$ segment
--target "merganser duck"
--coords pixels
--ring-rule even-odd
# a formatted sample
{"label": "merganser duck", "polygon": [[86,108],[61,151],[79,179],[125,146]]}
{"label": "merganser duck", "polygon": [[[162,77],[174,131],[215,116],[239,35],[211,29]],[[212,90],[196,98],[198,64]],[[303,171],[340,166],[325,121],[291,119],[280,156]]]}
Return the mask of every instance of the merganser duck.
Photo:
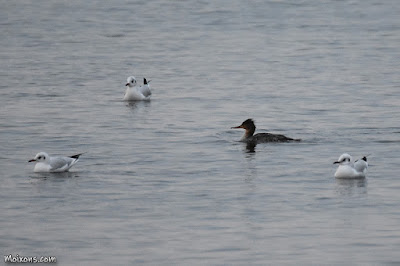
{"label": "merganser duck", "polygon": [[301,141],[300,139],[296,139],[290,138],[280,134],[262,133],[254,134],[256,127],[253,120],[251,119],[246,119],[241,125],[234,127],[232,127],[232,129],[241,128],[245,129],[245,133],[241,140],[243,142],[261,143],[270,142],[284,142],[297,141]]}
{"label": "merganser duck", "polygon": [[367,157],[367,156],[362,157],[360,160],[356,160],[353,164],[352,158],[349,154],[345,153],[339,157],[338,161],[334,162],[334,164],[339,164],[339,165],[335,173],[335,177],[338,178],[365,178],[368,166]]}

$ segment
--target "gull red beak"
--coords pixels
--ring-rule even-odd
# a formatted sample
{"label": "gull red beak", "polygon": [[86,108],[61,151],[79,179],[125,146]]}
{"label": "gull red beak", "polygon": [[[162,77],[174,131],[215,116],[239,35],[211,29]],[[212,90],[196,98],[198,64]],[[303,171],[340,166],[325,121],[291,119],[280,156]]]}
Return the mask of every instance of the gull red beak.
{"label": "gull red beak", "polygon": [[127,82],[125,86],[128,86],[130,84],[128,83]]}
{"label": "gull red beak", "polygon": [[27,162],[35,162],[37,160],[34,159],[32,159]]}

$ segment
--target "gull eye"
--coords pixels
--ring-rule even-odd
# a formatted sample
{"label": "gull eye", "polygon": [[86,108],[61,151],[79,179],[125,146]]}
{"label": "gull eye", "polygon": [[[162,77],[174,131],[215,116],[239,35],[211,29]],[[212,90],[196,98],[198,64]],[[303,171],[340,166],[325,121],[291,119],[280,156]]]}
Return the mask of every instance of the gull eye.
{"label": "gull eye", "polygon": [[40,161],[42,157],[40,156],[38,158]]}

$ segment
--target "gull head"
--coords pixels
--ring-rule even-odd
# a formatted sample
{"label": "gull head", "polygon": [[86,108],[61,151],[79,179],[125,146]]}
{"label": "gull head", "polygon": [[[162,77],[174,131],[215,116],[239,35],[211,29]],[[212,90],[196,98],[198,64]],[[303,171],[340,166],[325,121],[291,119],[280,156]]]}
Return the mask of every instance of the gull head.
{"label": "gull head", "polygon": [[126,86],[133,87],[135,86],[137,82],[135,77],[133,76],[131,76],[127,78],[127,81]]}
{"label": "gull head", "polygon": [[43,152],[39,152],[33,159],[29,160],[29,162],[44,162],[48,161],[50,157],[49,156],[47,153]]}
{"label": "gull head", "polygon": [[334,164],[345,165],[347,165],[351,163],[352,159],[352,158],[349,154],[345,153],[343,154],[339,157],[338,161],[334,162]]}

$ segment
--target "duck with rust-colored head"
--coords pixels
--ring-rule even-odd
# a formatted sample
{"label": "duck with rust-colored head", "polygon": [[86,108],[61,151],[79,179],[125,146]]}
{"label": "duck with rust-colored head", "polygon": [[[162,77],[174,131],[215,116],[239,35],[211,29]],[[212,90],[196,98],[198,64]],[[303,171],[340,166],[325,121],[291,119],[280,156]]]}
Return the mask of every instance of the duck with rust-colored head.
{"label": "duck with rust-colored head", "polygon": [[245,133],[241,140],[243,142],[261,143],[274,142],[286,142],[297,141],[301,141],[300,139],[296,139],[290,138],[280,134],[262,133],[258,133],[254,135],[254,134],[256,127],[253,120],[251,119],[246,119],[241,125],[234,127],[232,127],[232,129],[241,128],[245,129]]}

